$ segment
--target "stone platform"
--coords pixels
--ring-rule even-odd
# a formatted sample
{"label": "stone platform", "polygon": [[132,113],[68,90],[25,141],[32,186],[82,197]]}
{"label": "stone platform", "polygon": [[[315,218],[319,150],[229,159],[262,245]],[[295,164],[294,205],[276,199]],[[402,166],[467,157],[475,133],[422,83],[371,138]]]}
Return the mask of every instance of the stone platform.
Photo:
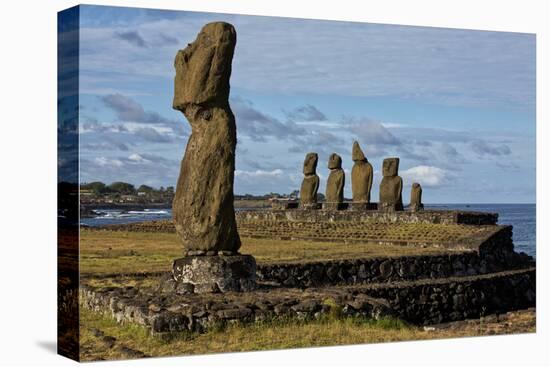
{"label": "stone platform", "polygon": [[185,256],[174,261],[173,265],[172,276],[162,281],[162,287],[167,290],[177,291],[184,293],[197,293],[239,291],[250,291],[256,289],[256,261],[252,255],[240,255],[224,256],[219,255],[213,256]]}
{"label": "stone platform", "polygon": [[343,315],[358,315],[376,319],[386,316],[395,316],[412,323],[422,325],[479,317],[483,313],[505,312],[535,306],[535,268],[529,268],[482,275],[439,279],[430,279],[406,282],[377,283],[364,285],[314,288],[303,289],[274,287],[262,284],[257,291],[245,293],[230,292],[226,293],[180,295],[136,282],[136,287],[93,287],[85,284],[81,285],[81,298],[84,306],[94,311],[107,313],[120,322],[132,322],[146,327],[156,333],[187,331],[204,331],[228,322],[246,323],[279,318],[285,319],[294,318],[301,319],[318,318],[327,313],[339,313]]}
{"label": "stone platform", "polygon": [[376,210],[313,210],[296,208],[298,209],[292,209],[252,210],[240,211],[236,213],[237,221],[241,223],[251,221],[286,221],[309,222],[334,222],[338,221],[368,223],[421,223],[444,224],[492,225],[497,224],[498,214],[494,213],[451,210],[432,210],[383,212]]}
{"label": "stone platform", "polygon": [[[365,210],[316,210],[286,209],[245,211],[237,213],[238,230],[243,238],[263,238],[287,242],[297,241],[307,249],[308,241],[333,243],[336,247],[348,243],[365,243],[365,255],[334,260],[310,259],[301,261],[258,263],[256,268],[257,288],[246,292],[192,293],[186,282],[166,283],[171,275],[159,273],[94,276],[91,283],[83,276],[81,285],[84,305],[94,310],[106,312],[118,320],[138,323],[157,333],[183,331],[202,331],[228,323],[247,323],[270,319],[299,319],[318,318],[325,314],[354,315],[377,318],[388,315],[419,325],[477,318],[481,315],[535,307],[535,262],[530,256],[514,252],[511,226],[496,225],[498,214],[454,211],[431,211],[383,213]],[[400,251],[368,257],[368,247],[380,244],[414,246],[419,250],[405,257]],[[171,222],[137,224],[115,227],[121,230],[152,231],[171,231]],[[432,253],[422,253],[420,249],[438,249]],[[179,265],[192,267],[188,259]],[[184,274],[176,266],[174,274]]]}

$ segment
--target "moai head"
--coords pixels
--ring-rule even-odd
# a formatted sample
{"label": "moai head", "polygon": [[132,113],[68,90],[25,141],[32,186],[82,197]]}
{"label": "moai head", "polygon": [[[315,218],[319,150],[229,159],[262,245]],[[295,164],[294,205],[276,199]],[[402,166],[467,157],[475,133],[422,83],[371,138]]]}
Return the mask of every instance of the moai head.
{"label": "moai head", "polygon": [[338,154],[334,153],[330,155],[328,163],[328,168],[332,170],[333,169],[341,169],[342,160],[340,156]]}
{"label": "moai head", "polygon": [[174,64],[176,71],[174,86],[173,108],[184,112],[189,104],[202,105],[207,105],[227,103],[229,92],[229,82],[231,71],[231,63],[236,43],[236,33],[234,27],[230,24],[222,22],[214,22],[204,26],[194,42],[190,43],[186,48],[177,53]]}
{"label": "moai head", "polygon": [[415,182],[415,183],[412,184],[412,189],[416,191],[420,189],[421,189],[420,184]]}
{"label": "moai head", "polygon": [[306,154],[303,165],[303,174],[306,175],[312,175],[316,173],[316,169],[318,161],[318,157],[317,153],[315,153],[311,152],[311,153]]}
{"label": "moai head", "polygon": [[354,141],[352,149],[352,160],[356,162],[361,161],[367,161],[367,160],[357,141]]}
{"label": "moai head", "polygon": [[399,159],[400,158],[385,158],[383,162],[383,176],[386,177],[391,177],[396,176],[398,175]]}

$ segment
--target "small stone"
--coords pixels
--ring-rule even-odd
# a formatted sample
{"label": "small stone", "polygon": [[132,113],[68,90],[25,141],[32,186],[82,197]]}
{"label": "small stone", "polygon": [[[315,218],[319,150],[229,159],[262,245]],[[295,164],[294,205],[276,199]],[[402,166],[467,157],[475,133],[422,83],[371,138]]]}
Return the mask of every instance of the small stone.
{"label": "small stone", "polygon": [[322,306],[321,305],[318,301],[314,300],[307,300],[299,303],[291,307],[295,312],[302,312],[313,313],[320,310]]}
{"label": "small stone", "polygon": [[252,310],[248,308],[237,308],[235,309],[226,309],[220,310],[216,312],[217,316],[221,318],[222,319],[242,319],[247,317],[251,315],[252,314]]}
{"label": "small stone", "polygon": [[103,342],[109,350],[111,348],[115,345],[116,340],[117,339],[111,336],[104,336],[102,339]]}
{"label": "small stone", "polygon": [[150,304],[148,307],[148,309],[154,312],[159,312],[161,309],[161,307],[156,304]]}
{"label": "small stone", "polygon": [[215,283],[204,283],[202,284],[196,284],[194,288],[194,292],[197,293],[220,293],[221,291],[217,284]]}
{"label": "small stone", "polygon": [[194,286],[192,283],[184,282],[180,282],[176,284],[175,290],[176,294],[181,295],[185,295],[194,293]]}
{"label": "small stone", "polygon": [[218,255],[218,251],[214,251],[216,250],[212,251],[208,251],[206,252],[206,256],[216,256]]}
{"label": "small stone", "polygon": [[187,252],[187,256],[203,256],[207,253],[203,250],[190,250]]}
{"label": "small stone", "polygon": [[383,278],[388,278],[392,275],[393,271],[393,268],[391,262],[388,260],[384,260],[380,265],[380,273]]}
{"label": "small stone", "polygon": [[231,251],[227,251],[223,250],[225,251],[221,251],[220,250],[219,255],[226,256],[233,256],[238,255],[238,252]]}
{"label": "small stone", "polygon": [[173,292],[176,285],[176,283],[172,275],[173,274],[164,274],[161,278],[159,282],[159,287],[158,285],[157,291],[161,293],[171,293]]}

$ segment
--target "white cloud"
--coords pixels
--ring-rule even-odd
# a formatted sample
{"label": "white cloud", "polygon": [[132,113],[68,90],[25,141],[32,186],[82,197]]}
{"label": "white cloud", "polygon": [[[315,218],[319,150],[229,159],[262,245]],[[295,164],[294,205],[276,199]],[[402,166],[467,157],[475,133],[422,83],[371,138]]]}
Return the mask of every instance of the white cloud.
{"label": "white cloud", "polygon": [[437,167],[420,165],[421,166],[415,166],[401,172],[400,174],[406,182],[408,184],[414,182],[419,182],[422,186],[431,187],[441,186],[443,184],[448,180],[449,176],[448,171]]}
{"label": "white cloud", "polygon": [[105,157],[96,157],[94,161],[100,166],[123,167],[122,166],[124,165],[122,161],[118,159],[113,159]]}
{"label": "white cloud", "polygon": [[249,171],[241,170],[235,170],[235,176],[247,178],[269,177],[279,177],[283,175],[283,171],[280,169],[275,169],[270,171],[262,170]]}
{"label": "white cloud", "polygon": [[148,160],[144,158],[140,155],[136,153],[132,153],[128,158],[130,161],[135,162],[143,163],[144,162],[149,162]]}

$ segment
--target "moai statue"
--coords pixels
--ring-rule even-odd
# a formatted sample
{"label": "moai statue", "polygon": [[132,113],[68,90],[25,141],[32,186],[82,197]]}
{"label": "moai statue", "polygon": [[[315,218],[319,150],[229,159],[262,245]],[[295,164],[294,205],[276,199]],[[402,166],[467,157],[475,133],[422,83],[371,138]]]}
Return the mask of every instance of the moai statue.
{"label": "moai statue", "polygon": [[383,162],[383,178],[380,184],[378,209],[384,211],[399,211],[403,210],[402,197],[402,178],[398,176],[399,158],[386,158]]}
{"label": "moai statue", "polygon": [[317,153],[308,153],[305,158],[303,165],[303,170],[304,178],[301,185],[300,194],[300,206],[303,208],[315,209],[318,208],[317,203],[317,194],[319,186],[319,177],[316,173],[316,169],[318,161],[318,157]]}
{"label": "moai statue", "polygon": [[368,161],[360,147],[358,142],[354,140],[352,151],[352,160],[355,162],[351,172],[352,186],[353,207],[357,209],[370,209],[370,194],[372,186],[373,174],[373,170],[372,166]]}
{"label": "moai statue", "polygon": [[173,262],[173,275],[175,280],[192,286],[195,292],[245,290],[254,289],[256,264],[252,256],[238,254],[241,243],[237,229],[233,202],[234,198],[233,190],[236,146],[236,128],[235,119],[229,104],[230,78],[233,56],[236,43],[236,33],[233,25],[223,22],[214,22],[204,26],[194,41],[177,53],[174,64],[175,70],[173,108],[182,112],[190,123],[192,129],[181,165],[173,205],[173,217],[176,231],[184,247],[186,256]]}
{"label": "moai statue", "polygon": [[345,179],[345,174],[342,168],[342,159],[338,154],[334,153],[330,155],[328,163],[328,168],[330,169],[330,173],[328,177],[325,198],[326,202],[325,209],[343,209],[343,202]]}
{"label": "moai statue", "polygon": [[415,212],[423,209],[424,207],[422,203],[422,188],[420,184],[415,182],[412,185],[410,197],[410,203],[409,208],[411,211],[415,211]]}

